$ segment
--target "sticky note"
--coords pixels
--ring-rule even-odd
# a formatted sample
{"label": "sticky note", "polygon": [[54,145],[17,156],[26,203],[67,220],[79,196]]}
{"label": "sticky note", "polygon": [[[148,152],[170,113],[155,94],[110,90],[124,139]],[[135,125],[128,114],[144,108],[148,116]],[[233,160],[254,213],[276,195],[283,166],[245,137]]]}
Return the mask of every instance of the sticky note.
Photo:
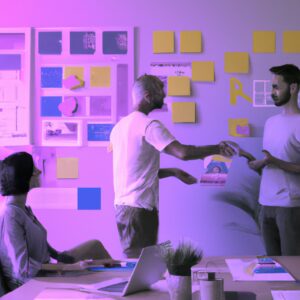
{"label": "sticky note", "polygon": [[101,189],[99,188],[78,188],[77,192],[78,202],[78,210],[100,210],[101,208]]}
{"label": "sticky note", "polygon": [[39,54],[46,55],[50,55],[61,54],[62,50],[62,32],[39,32],[38,35],[38,50]]}
{"label": "sticky note", "polygon": [[112,105],[110,96],[91,96],[90,99],[90,116],[111,116],[111,107]]}
{"label": "sticky note", "polygon": [[171,96],[190,96],[191,92],[190,82],[190,78],[187,76],[169,76],[168,79],[168,95]]}
{"label": "sticky note", "polygon": [[123,55],[127,54],[128,48],[128,36],[127,31],[104,31],[102,34],[102,47],[103,54],[108,54],[106,55],[113,54]]}
{"label": "sticky note", "polygon": [[114,124],[106,124],[94,123],[90,123],[87,125],[88,135],[88,141],[109,141],[112,128],[113,128]]}
{"label": "sticky note", "polygon": [[172,31],[157,31],[153,32],[153,53],[174,53],[174,32]]}
{"label": "sticky note", "polygon": [[84,67],[65,67],[64,72],[64,77],[65,79],[72,75],[77,77],[79,79],[83,81],[84,81]]}
{"label": "sticky note", "polygon": [[70,32],[70,54],[87,54],[91,55],[95,53],[96,49],[96,33],[94,32]]}
{"label": "sticky note", "polygon": [[74,179],[78,178],[78,158],[73,158],[67,157],[65,158],[57,158],[56,165],[56,175],[57,179]]}
{"label": "sticky note", "polygon": [[76,113],[77,107],[77,99],[74,97],[65,97],[63,102],[58,105],[58,108],[62,115],[70,117],[72,116],[75,111]]}
{"label": "sticky note", "polygon": [[62,101],[62,97],[56,96],[42,96],[41,99],[41,115],[42,117],[46,116],[51,117],[57,117],[62,115],[60,110],[59,109],[59,105],[60,105]]}
{"label": "sticky note", "polygon": [[232,159],[224,157],[225,156],[217,155],[213,155],[212,157],[211,155],[211,160],[215,161],[224,162],[232,162]]}
{"label": "sticky note", "polygon": [[192,64],[192,80],[195,81],[212,82],[215,80],[214,63],[215,62],[207,61],[193,61]]}
{"label": "sticky note", "polygon": [[225,58],[224,56],[225,64],[225,72],[228,73],[248,73],[249,71],[249,54],[246,52],[225,52]]}
{"label": "sticky note", "polygon": [[196,103],[194,102],[173,102],[172,105],[172,119],[173,123],[195,123],[196,121]]}
{"label": "sticky note", "polygon": [[111,68],[110,66],[106,66],[104,67],[91,67],[90,72],[90,86],[93,87],[110,87],[111,85]]}
{"label": "sticky note", "polygon": [[202,45],[201,36],[201,32],[199,31],[181,31],[180,34],[180,52],[183,53],[198,53],[202,51]]}
{"label": "sticky note", "polygon": [[77,76],[73,75],[71,75],[63,80],[63,86],[68,89],[73,90],[77,89],[84,86],[84,81],[79,79]]}
{"label": "sticky note", "polygon": [[271,31],[254,31],[253,34],[253,52],[256,53],[274,53],[276,49],[276,36],[275,32]]}
{"label": "sticky note", "polygon": [[62,68],[60,67],[42,67],[41,70],[41,87],[44,88],[61,88],[62,86]]}
{"label": "sticky note", "polygon": [[250,135],[250,130],[247,118],[236,118],[238,119],[233,118],[229,118],[228,120],[229,124],[229,134],[230,136],[239,137],[246,137]]}
{"label": "sticky note", "polygon": [[254,101],[249,97],[249,96],[244,93],[242,83],[237,79],[232,77],[231,79],[230,77],[230,103],[231,105],[235,105],[237,102],[237,98],[240,97],[244,98],[247,101],[251,103]]}
{"label": "sticky note", "polygon": [[21,68],[21,55],[19,54],[0,54],[0,70],[20,70]]}
{"label": "sticky note", "polygon": [[286,53],[300,53],[300,31],[287,31],[283,32],[283,52]]}

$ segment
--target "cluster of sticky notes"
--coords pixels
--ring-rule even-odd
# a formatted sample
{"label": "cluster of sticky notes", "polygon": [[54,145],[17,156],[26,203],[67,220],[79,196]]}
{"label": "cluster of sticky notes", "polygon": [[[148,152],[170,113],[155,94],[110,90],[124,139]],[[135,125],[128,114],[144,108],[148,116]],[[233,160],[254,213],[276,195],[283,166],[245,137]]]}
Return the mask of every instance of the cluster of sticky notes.
{"label": "cluster of sticky notes", "polygon": [[172,105],[172,122],[175,123],[195,123],[196,121],[196,103],[194,102],[173,102]]}
{"label": "cluster of sticky notes", "polygon": [[276,49],[276,35],[274,31],[254,31],[253,34],[253,52],[256,53],[274,53]]}
{"label": "cluster of sticky notes", "polygon": [[250,127],[247,118],[229,118],[228,123],[229,121],[229,134],[230,136],[239,137],[249,137],[250,135]]}
{"label": "cluster of sticky notes", "polygon": [[191,95],[191,91],[190,78],[187,76],[170,76],[168,77],[167,86],[167,92],[168,96],[189,96]]}
{"label": "cluster of sticky notes", "polygon": [[56,175],[57,179],[74,179],[78,178],[78,162],[79,162],[78,158],[68,157],[58,157],[56,163]]}
{"label": "cluster of sticky notes", "polygon": [[110,134],[114,125],[114,124],[93,123],[88,123],[87,128],[87,137],[88,141],[101,142],[105,142],[109,141],[110,137]]}
{"label": "cluster of sticky notes", "polygon": [[246,52],[225,52],[224,57],[224,68],[226,73],[248,73],[249,71],[249,54]]}
{"label": "cluster of sticky notes", "polygon": [[29,205],[35,209],[62,209],[85,210],[101,210],[101,188],[97,187],[85,187],[83,188],[38,188],[30,190],[27,200]]}
{"label": "cluster of sticky notes", "polygon": [[210,61],[193,61],[192,64],[192,80],[195,81],[209,82],[213,82],[215,79],[214,62]]}

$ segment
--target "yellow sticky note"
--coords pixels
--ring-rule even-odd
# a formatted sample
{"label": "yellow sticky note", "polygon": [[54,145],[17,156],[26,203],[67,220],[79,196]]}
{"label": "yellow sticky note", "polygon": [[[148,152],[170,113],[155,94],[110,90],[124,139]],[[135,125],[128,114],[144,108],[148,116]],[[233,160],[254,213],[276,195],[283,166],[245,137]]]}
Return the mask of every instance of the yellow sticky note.
{"label": "yellow sticky note", "polygon": [[90,72],[90,86],[93,87],[110,87],[111,85],[111,68],[110,66],[106,66],[104,67],[91,67]]}
{"label": "yellow sticky note", "polygon": [[169,77],[168,78],[168,95],[171,96],[190,96],[191,92],[190,83],[190,78],[187,76],[171,76]]}
{"label": "yellow sticky note", "polygon": [[58,179],[74,179],[78,178],[78,158],[71,158],[67,157],[69,158],[57,158],[56,165],[57,169],[56,170],[56,175]]}
{"label": "yellow sticky note", "polygon": [[253,34],[253,52],[256,53],[274,53],[276,49],[276,36],[275,32],[271,31],[254,31]]}
{"label": "yellow sticky note", "polygon": [[231,105],[235,105],[237,102],[237,98],[240,97],[244,98],[247,101],[251,103],[254,101],[249,97],[249,96],[244,93],[242,83],[237,79],[233,77],[231,78],[230,79],[230,103]]}
{"label": "yellow sticky note", "polygon": [[157,31],[153,32],[153,53],[174,53],[174,32],[172,31]]}
{"label": "yellow sticky note", "polygon": [[172,121],[175,123],[195,123],[196,121],[196,103],[194,102],[173,102],[172,105]]}
{"label": "yellow sticky note", "polygon": [[283,52],[286,53],[300,53],[300,31],[287,31],[283,32]]}
{"label": "yellow sticky note", "polygon": [[225,156],[217,155],[213,155],[211,160],[223,162],[231,162],[232,160],[232,159],[224,157]]}
{"label": "yellow sticky note", "polygon": [[64,78],[67,78],[72,75],[79,77],[77,78],[84,81],[84,67],[65,67],[64,72]]}
{"label": "yellow sticky note", "polygon": [[195,81],[213,82],[215,80],[214,63],[215,62],[207,61],[195,61],[193,62],[192,63],[192,80]]}
{"label": "yellow sticky note", "polygon": [[225,52],[225,72],[228,73],[248,73],[249,71],[249,54],[246,52]]}
{"label": "yellow sticky note", "polygon": [[230,118],[228,119],[229,125],[229,134],[230,136],[239,137],[246,137],[250,135],[250,130],[248,120],[247,118],[238,118],[236,119]]}
{"label": "yellow sticky note", "polygon": [[198,53],[202,51],[202,47],[201,32],[199,31],[181,31],[180,34],[180,52],[183,53]]}

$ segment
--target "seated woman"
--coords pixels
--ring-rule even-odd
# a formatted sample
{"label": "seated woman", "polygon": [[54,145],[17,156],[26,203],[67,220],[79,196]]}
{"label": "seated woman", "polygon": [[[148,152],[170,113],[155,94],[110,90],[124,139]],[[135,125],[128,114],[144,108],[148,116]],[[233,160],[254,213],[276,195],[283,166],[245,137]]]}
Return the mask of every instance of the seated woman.
{"label": "seated woman", "polygon": [[51,257],[60,262],[71,263],[84,259],[102,259],[111,258],[109,254],[100,242],[96,240],[89,241],[78,246],[69,251],[59,252],[50,246],[47,241],[47,231],[38,220],[33,213],[30,207],[26,205],[27,194],[30,189],[38,186],[40,171],[35,166],[31,155],[25,152],[19,152],[9,156],[2,161],[0,168],[0,176],[1,194],[6,197],[6,202],[3,210],[0,215],[0,261],[4,277],[9,290],[13,290],[24,283],[31,278],[37,275],[43,264],[49,263]]}

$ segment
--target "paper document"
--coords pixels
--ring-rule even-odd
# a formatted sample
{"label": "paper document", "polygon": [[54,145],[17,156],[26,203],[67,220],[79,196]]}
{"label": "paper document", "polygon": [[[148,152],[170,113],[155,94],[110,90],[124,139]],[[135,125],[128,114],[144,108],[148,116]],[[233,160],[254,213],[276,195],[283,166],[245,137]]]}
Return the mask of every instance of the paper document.
{"label": "paper document", "polygon": [[271,291],[273,299],[274,300],[299,300],[300,298],[300,290],[273,290]]}
{"label": "paper document", "polygon": [[268,264],[264,263],[264,264],[259,263],[258,257],[253,259],[227,259],[225,260],[229,268],[234,281],[296,281],[276,260],[273,264]]}

